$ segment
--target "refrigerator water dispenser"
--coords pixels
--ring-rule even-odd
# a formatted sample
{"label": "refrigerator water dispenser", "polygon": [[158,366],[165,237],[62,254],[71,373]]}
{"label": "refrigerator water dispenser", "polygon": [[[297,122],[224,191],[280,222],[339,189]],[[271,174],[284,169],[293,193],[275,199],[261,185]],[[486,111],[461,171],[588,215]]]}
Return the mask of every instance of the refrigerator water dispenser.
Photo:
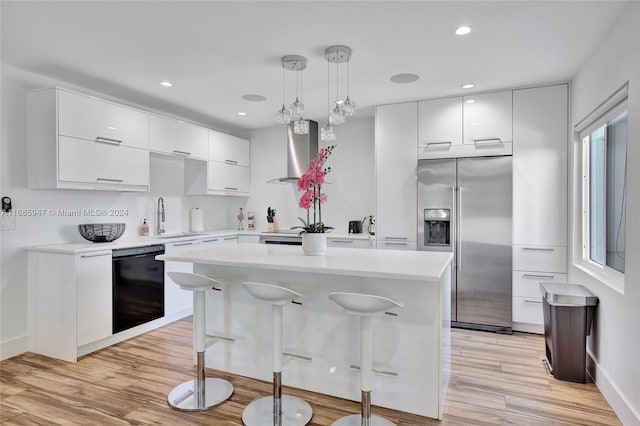
{"label": "refrigerator water dispenser", "polygon": [[450,246],[450,209],[424,209],[424,246]]}

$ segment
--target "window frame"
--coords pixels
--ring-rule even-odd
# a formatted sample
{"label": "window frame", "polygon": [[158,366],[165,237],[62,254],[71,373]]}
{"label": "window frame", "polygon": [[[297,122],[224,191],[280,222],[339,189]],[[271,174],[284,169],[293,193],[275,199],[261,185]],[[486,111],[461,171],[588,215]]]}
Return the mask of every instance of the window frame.
{"label": "window frame", "polygon": [[[591,259],[590,248],[590,182],[590,157],[589,136],[595,130],[603,126],[621,114],[627,111],[627,123],[629,123],[629,111],[626,96],[623,100],[595,119],[587,126],[576,132],[577,138],[581,148],[582,158],[581,180],[582,192],[580,206],[582,210],[581,255],[579,260],[574,265],[618,292],[624,295],[625,274],[609,266],[599,264]],[[627,132],[626,149],[626,156],[628,153],[629,141]],[[625,182],[628,177],[625,171]],[[625,240],[625,254],[626,252],[626,238]]]}

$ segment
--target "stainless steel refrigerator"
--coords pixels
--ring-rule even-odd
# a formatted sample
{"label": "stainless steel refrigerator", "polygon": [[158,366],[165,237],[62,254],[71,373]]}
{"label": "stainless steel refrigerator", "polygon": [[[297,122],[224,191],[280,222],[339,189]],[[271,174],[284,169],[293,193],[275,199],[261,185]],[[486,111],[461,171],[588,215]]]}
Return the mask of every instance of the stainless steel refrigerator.
{"label": "stainless steel refrigerator", "polygon": [[512,164],[511,156],[469,158],[425,160],[420,160],[418,164],[418,250],[431,251],[446,251],[454,253],[454,261],[452,271],[452,326],[496,331],[511,334],[512,320]]}

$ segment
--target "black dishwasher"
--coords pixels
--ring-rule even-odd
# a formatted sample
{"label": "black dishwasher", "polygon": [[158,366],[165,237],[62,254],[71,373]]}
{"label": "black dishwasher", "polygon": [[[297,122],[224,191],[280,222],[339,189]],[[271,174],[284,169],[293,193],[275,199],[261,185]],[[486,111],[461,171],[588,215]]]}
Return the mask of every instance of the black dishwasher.
{"label": "black dishwasher", "polygon": [[113,300],[113,334],[120,332],[164,316],[164,262],[155,260],[155,256],[164,254],[164,245],[153,245],[149,246],[112,250]]}

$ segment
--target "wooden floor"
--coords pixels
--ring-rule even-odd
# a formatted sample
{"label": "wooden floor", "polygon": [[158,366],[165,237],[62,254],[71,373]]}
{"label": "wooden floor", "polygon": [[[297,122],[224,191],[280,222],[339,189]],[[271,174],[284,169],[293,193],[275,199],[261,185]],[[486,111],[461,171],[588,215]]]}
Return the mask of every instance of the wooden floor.
{"label": "wooden floor", "polygon": [[[167,406],[166,395],[174,385],[193,377],[195,368],[191,365],[191,320],[186,319],[87,356],[75,364],[55,360],[33,354],[25,354],[0,363],[0,422],[4,425],[207,425],[223,426],[241,425],[241,414],[244,407],[256,397],[268,395],[271,390],[269,383],[209,370],[208,375],[228,378],[236,388],[231,400],[205,412],[185,413],[173,410]],[[621,424],[594,384],[581,385],[558,381],[551,377],[542,363],[543,341],[541,336],[524,334],[504,335],[472,331],[452,330],[452,375],[442,422],[409,414],[374,407],[373,412],[404,426],[440,424],[449,425],[539,425],[543,424],[582,425],[614,425]],[[358,412],[358,403],[285,387],[285,392],[303,397],[312,405],[314,412],[311,426],[329,425],[340,416]]]}

